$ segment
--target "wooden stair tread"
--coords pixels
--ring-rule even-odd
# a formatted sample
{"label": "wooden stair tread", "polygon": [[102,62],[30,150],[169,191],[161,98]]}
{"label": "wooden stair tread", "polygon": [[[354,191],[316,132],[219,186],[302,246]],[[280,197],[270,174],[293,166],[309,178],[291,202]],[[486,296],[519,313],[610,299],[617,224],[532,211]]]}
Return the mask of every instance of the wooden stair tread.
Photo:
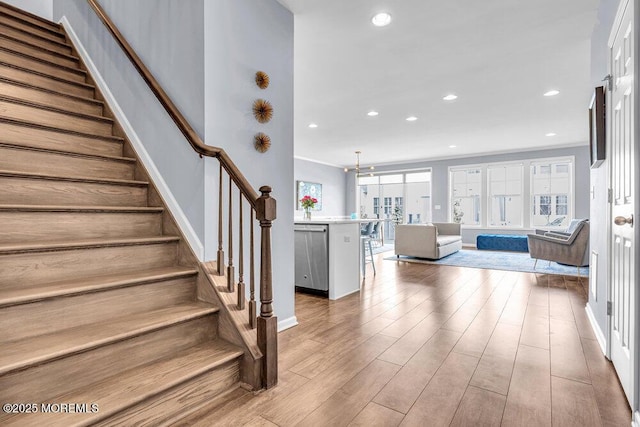
{"label": "wooden stair tread", "polygon": [[91,120],[113,124],[113,119],[105,116],[83,113],[64,109],[32,101],[27,101],[22,99],[0,94],[0,101],[36,108],[49,111]]}
{"label": "wooden stair tread", "polygon": [[67,42],[66,38],[62,38],[54,35],[48,35],[40,34],[36,32],[31,32],[21,27],[14,21],[6,21],[0,24],[0,28],[6,28],[13,31],[21,33],[25,37],[29,37],[37,39],[45,43],[49,43],[55,45],[71,49],[71,44]]}
{"label": "wooden stair tread", "polygon": [[[86,387],[50,400],[52,402],[92,402],[98,404],[99,412],[85,414],[55,414],[55,425],[66,425],[88,425],[107,418],[181,384],[193,378],[239,359],[242,355],[242,351],[236,347],[219,339],[207,343],[198,345],[179,352],[175,356],[151,363],[119,374]],[[52,424],[52,414],[36,414],[20,415],[3,420],[3,425],[39,426]]]}
{"label": "wooden stair tread", "polygon": [[130,246],[138,245],[157,244],[176,242],[181,239],[177,236],[154,236],[152,237],[123,238],[107,239],[109,238],[96,239],[86,239],[65,241],[41,242],[22,244],[8,244],[0,245],[0,255],[33,252],[46,252],[63,250],[86,249],[97,247]]}
{"label": "wooden stair tread", "polygon": [[32,83],[27,83],[6,77],[0,75],[0,81],[2,81],[12,85],[20,86],[38,91],[45,92],[55,95],[73,99],[84,102],[101,106],[105,105],[103,101],[97,99],[85,97],[64,92],[48,88],[43,87]]}
{"label": "wooden stair tread", "polygon": [[101,155],[82,153],[78,153],[71,151],[53,149],[37,147],[32,146],[27,144],[23,145],[19,145],[3,142],[0,135],[0,147],[4,147],[19,150],[35,151],[60,155],[65,155],[89,159],[124,162],[127,163],[135,163],[138,161],[134,158],[125,157],[119,156]]}
{"label": "wooden stair tread", "polygon": [[114,179],[85,177],[69,177],[57,175],[37,173],[19,172],[0,170],[0,177],[7,177],[50,180],[65,181],[80,182],[99,183],[108,184],[134,186],[147,186],[149,182],[143,181]]}
{"label": "wooden stair tread", "polygon": [[0,2],[0,13],[13,17],[22,21],[30,23],[35,26],[49,30],[53,32],[61,33],[61,25],[51,21],[34,14],[18,8],[4,2]]}
{"label": "wooden stair tread", "polygon": [[129,207],[113,206],[75,206],[53,205],[34,205],[0,204],[0,211],[40,212],[70,212],[101,213],[160,213],[164,211],[164,207],[139,207],[133,206]]}
{"label": "wooden stair tread", "polygon": [[216,307],[198,302],[194,302],[112,319],[108,322],[104,322],[85,325],[25,339],[2,343],[3,350],[0,356],[0,376],[19,370],[86,351],[176,324],[216,313],[220,310]]}
{"label": "wooden stair tread", "polygon": [[52,298],[89,293],[168,280],[196,275],[199,271],[190,267],[173,266],[169,267],[158,268],[133,272],[107,275],[61,281],[34,286],[25,286],[0,290],[0,307],[28,303]]}
{"label": "wooden stair tread", "polygon": [[60,52],[35,44],[23,39],[5,34],[0,33],[0,39],[5,39],[28,46],[28,47],[36,49],[41,50],[55,56],[73,61],[79,62],[79,57],[75,55],[71,54],[67,54]]}
{"label": "wooden stair tread", "polygon": [[86,138],[93,139],[98,139],[104,141],[108,141],[116,143],[124,143],[124,138],[116,136],[110,135],[91,134],[89,133],[72,130],[35,123],[24,120],[13,119],[0,116],[0,123],[6,123],[14,125],[28,127],[51,132],[62,133],[76,135]]}
{"label": "wooden stair tread", "polygon": [[0,60],[0,64],[4,66],[17,69],[24,72],[45,77],[50,79],[60,81],[69,84],[93,90],[96,89],[94,85],[88,83],[75,80],[68,79],[64,77],[52,75],[43,71],[34,70]]}
{"label": "wooden stair tread", "polygon": [[0,46],[0,50],[28,59],[30,61],[36,62],[48,65],[56,68],[61,69],[72,74],[75,74],[86,77],[87,76],[87,72],[81,68],[64,65],[45,59],[31,55],[31,54],[17,50],[4,46]]}

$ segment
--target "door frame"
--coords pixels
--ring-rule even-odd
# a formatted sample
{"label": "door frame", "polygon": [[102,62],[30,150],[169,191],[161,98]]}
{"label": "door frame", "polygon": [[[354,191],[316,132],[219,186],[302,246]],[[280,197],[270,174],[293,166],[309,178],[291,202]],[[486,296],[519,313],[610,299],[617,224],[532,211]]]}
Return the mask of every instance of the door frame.
{"label": "door frame", "polygon": [[[637,35],[640,28],[640,6],[637,0],[621,0],[611,30],[607,46],[610,51],[621,24],[623,14],[628,4],[634,3],[633,21],[635,37],[634,55],[636,63],[634,69],[634,136],[634,157],[633,161],[635,170],[640,172],[640,123],[637,118],[640,111],[640,88],[638,83],[640,55],[640,39]],[[640,427],[640,327],[636,327],[634,333],[634,345],[632,381],[633,399],[631,403],[632,417],[632,426]],[[640,265],[640,250],[637,249],[640,242],[640,226],[637,222],[640,218],[640,185],[636,184],[634,190],[634,216],[636,220],[634,227],[634,252],[636,266]],[[612,254],[611,248],[612,226],[612,211],[613,205],[610,201],[608,208],[607,217],[607,245],[608,259]],[[611,317],[607,315],[606,346],[606,358],[611,358]],[[612,274],[611,261],[607,266],[607,289],[608,301],[611,301],[612,283]],[[636,314],[636,319],[640,318],[640,292],[635,292],[634,310]],[[609,163],[608,183],[607,188],[612,189],[613,169]],[[634,277],[634,284],[640,284],[640,268],[635,268]],[[610,115],[607,115],[607,139],[610,140],[611,132]],[[611,160],[611,146],[607,143],[607,158]],[[607,89],[606,94],[609,106],[611,94]],[[611,71],[611,57],[609,53],[608,58],[608,66]]]}

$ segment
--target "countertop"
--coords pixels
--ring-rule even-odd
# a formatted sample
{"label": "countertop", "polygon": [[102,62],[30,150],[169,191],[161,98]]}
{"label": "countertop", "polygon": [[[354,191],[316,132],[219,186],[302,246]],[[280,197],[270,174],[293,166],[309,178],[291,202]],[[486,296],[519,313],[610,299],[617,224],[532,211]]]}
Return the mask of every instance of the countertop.
{"label": "countertop", "polygon": [[307,220],[299,218],[294,218],[294,223],[297,224],[349,224],[353,223],[355,224],[372,222],[385,221],[382,219],[353,219],[345,218],[341,219],[329,218],[324,219],[322,218],[312,218],[311,220]]}

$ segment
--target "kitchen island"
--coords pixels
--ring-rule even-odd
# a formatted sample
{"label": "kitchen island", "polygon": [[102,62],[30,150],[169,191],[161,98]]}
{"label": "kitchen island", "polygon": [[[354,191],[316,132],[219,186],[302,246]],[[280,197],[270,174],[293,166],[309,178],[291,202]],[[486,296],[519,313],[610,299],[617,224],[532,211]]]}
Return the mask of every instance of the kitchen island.
{"label": "kitchen island", "polygon": [[360,291],[360,250],[361,246],[360,233],[360,220],[340,219],[313,219],[311,220],[296,220],[294,225],[295,245],[295,284],[297,290],[308,291],[327,296],[333,300]]}

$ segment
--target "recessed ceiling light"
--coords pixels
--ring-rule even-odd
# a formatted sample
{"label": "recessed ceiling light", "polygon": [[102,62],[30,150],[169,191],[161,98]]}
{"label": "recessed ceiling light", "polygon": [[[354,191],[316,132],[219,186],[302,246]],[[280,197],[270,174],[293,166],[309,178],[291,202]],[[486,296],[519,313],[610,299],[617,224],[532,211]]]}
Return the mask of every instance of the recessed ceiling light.
{"label": "recessed ceiling light", "polygon": [[451,101],[457,99],[457,95],[453,94],[449,94],[444,97],[443,96],[443,100],[447,101]]}
{"label": "recessed ceiling light", "polygon": [[449,145],[449,148],[455,148],[458,146],[454,145]]}
{"label": "recessed ceiling light", "polygon": [[553,132],[551,132],[546,134],[545,135],[545,136],[550,137],[556,136],[557,134]]}
{"label": "recessed ceiling light", "polygon": [[410,121],[410,122],[418,120],[419,119],[415,116],[411,116],[409,117],[408,118],[407,116],[406,121]]}
{"label": "recessed ceiling light", "polygon": [[317,128],[318,126],[318,125],[314,123],[311,123],[307,126],[310,128]]}
{"label": "recessed ceiling light", "polygon": [[367,113],[367,115],[373,117],[378,115],[379,113],[376,111],[371,111]]}
{"label": "recessed ceiling light", "polygon": [[382,27],[388,25],[391,21],[391,16],[389,13],[383,12],[379,12],[381,13],[378,13],[372,17],[371,21],[375,26]]}
{"label": "recessed ceiling light", "polygon": [[554,89],[555,90],[550,90],[544,93],[545,98],[546,97],[549,97],[557,95],[560,93],[559,91]]}

